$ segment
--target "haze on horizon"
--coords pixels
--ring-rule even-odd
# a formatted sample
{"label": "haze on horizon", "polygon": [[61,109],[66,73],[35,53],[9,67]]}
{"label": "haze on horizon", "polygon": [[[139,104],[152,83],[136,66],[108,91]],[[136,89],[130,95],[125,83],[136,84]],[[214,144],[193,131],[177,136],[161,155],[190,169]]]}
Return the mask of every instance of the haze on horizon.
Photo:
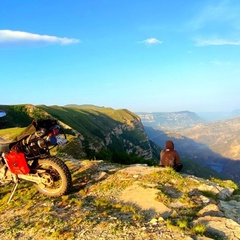
{"label": "haze on horizon", "polygon": [[44,105],[90,104],[118,109],[125,108],[135,112],[172,112],[176,111],[209,112],[231,112],[240,108],[240,83],[239,79],[240,73],[240,2],[228,0],[204,0],[200,1],[156,0],[147,1],[143,0],[134,1],[120,0],[113,1],[107,0],[78,1],[68,0],[57,1],[37,0],[33,1],[27,0],[23,1],[13,0],[0,2],[0,53],[1,105],[25,104]]}

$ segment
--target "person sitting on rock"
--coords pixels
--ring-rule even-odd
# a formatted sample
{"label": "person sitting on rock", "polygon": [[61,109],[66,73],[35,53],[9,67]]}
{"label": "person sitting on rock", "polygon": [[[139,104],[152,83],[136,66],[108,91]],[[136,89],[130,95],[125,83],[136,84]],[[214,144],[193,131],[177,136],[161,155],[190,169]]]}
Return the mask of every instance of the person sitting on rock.
{"label": "person sitting on rock", "polygon": [[183,165],[181,164],[179,155],[177,151],[175,150],[174,149],[174,145],[173,141],[169,140],[167,140],[165,149],[163,149],[160,153],[160,160],[159,165],[163,167],[170,167],[174,169],[178,172],[182,169]]}

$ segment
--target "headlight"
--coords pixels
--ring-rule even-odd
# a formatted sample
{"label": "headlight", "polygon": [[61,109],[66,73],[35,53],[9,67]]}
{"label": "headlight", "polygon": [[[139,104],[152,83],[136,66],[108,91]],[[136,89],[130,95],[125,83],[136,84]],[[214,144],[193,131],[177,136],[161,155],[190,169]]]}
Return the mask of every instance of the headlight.
{"label": "headlight", "polygon": [[48,136],[46,140],[47,140],[50,145],[56,145],[57,144],[57,140],[55,136],[53,134],[52,136]]}

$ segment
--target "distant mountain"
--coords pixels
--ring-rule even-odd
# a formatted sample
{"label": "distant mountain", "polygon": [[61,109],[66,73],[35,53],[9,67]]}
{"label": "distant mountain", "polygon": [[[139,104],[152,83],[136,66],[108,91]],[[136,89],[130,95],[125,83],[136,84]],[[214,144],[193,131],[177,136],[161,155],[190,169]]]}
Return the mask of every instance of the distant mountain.
{"label": "distant mountain", "polygon": [[224,157],[229,158],[235,160],[240,160],[240,117],[239,117],[228,120],[219,121],[211,123],[204,125],[199,125],[194,127],[190,129],[186,129],[179,132],[180,134],[193,140],[198,143],[203,144],[209,147],[212,151],[217,153]]}
{"label": "distant mountain", "polygon": [[234,110],[231,114],[232,117],[240,117],[240,109],[236,109],[238,110]]}
{"label": "distant mountain", "polygon": [[[159,160],[159,154],[165,143],[167,137],[165,132],[144,126],[139,116],[126,109],[115,110],[111,108],[100,107],[92,105],[78,105],[56,106],[49,106],[41,105],[37,106],[29,105],[0,106],[7,114],[4,118],[0,118],[1,128],[10,129],[10,133],[15,135],[18,133],[11,129],[22,128],[27,126],[31,123],[32,119],[45,118],[51,117],[57,119],[64,128],[67,134],[69,142],[66,147],[58,153],[66,154],[78,159],[102,159],[123,164],[138,163],[158,164]],[[175,133],[174,138],[177,148],[179,148],[185,166],[182,172],[193,174],[200,177],[219,176],[216,172],[212,170],[202,161],[194,162],[195,153],[189,155],[189,149],[195,149],[198,144],[193,144],[193,140],[184,138]],[[200,120],[195,114],[188,112],[182,112],[182,116],[178,113],[173,114],[168,119],[172,119],[175,115],[175,122],[180,121],[179,129],[182,129],[193,124],[193,122],[198,124]],[[4,133],[9,137],[9,132],[0,130],[0,135]],[[165,124],[167,127],[167,118],[165,118]],[[192,143],[194,148],[188,148]],[[184,126],[184,119],[188,122]],[[172,127],[173,122],[170,121]],[[185,148],[180,146],[187,146]]]}
{"label": "distant mountain", "polygon": [[197,112],[197,115],[204,119],[208,122],[213,122],[225,120],[231,119],[236,117],[240,117],[240,110],[235,110],[231,112]]}
{"label": "distant mountain", "polygon": [[182,135],[193,140],[197,143],[203,145],[207,151],[203,150],[201,154],[201,159],[205,161],[209,166],[216,167],[220,167],[221,171],[225,173],[232,178],[240,180],[240,125],[240,117],[208,124],[204,126],[196,126],[190,129],[185,130],[181,132]]}
{"label": "distant mountain", "polygon": [[198,124],[202,124],[206,123],[206,121],[198,116],[197,114],[192,112],[186,111],[182,111],[178,112],[155,112],[151,113],[141,112],[136,113],[141,119],[144,126],[152,127],[152,128],[160,130],[167,130],[178,131],[183,129],[190,128]]}
{"label": "distant mountain", "polygon": [[[202,121],[198,118],[195,118],[196,114],[191,114],[184,112],[178,112],[177,117],[173,119],[167,116],[175,116],[175,113],[161,113],[150,115],[155,117],[151,121],[146,121],[148,114],[140,115],[143,120],[144,127],[149,139],[164,149],[165,145],[165,141],[169,139],[173,140],[177,149],[181,156],[190,159],[195,162],[207,166],[216,171],[230,178],[240,182],[240,173],[238,169],[240,168],[240,117],[209,123]],[[157,118],[156,116],[162,116]]]}

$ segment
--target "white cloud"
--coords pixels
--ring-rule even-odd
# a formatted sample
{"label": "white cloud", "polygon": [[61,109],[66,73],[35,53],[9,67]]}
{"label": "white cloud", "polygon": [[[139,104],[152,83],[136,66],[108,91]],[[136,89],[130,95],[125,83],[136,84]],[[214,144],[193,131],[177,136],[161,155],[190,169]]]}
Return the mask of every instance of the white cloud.
{"label": "white cloud", "polygon": [[160,44],[163,42],[155,38],[149,38],[145,40],[140,42],[141,43],[145,43],[143,44],[150,45]]}
{"label": "white cloud", "polygon": [[214,38],[212,39],[198,39],[196,40],[196,44],[194,45],[199,46],[213,46],[230,45],[236,45],[236,46],[240,45],[240,41],[227,40],[225,39]]}
{"label": "white cloud", "polygon": [[240,6],[239,2],[237,2],[231,3],[233,2],[226,0],[222,0],[224,1],[219,0],[219,1],[212,3],[210,2],[206,4],[203,3],[203,6],[199,8],[198,12],[195,13],[193,18],[190,22],[189,24],[193,29],[194,30],[198,30],[207,28],[211,27],[216,30],[216,26],[220,26],[222,28],[223,25],[226,25],[233,30],[237,28],[238,28],[240,22],[239,15]]}
{"label": "white cloud", "polygon": [[79,40],[78,39],[66,38],[62,38],[54,36],[45,35],[35,34],[27,32],[20,31],[4,30],[0,30],[0,43],[4,43],[29,42],[34,42],[53,43],[57,43],[63,45],[71,44],[79,42]]}
{"label": "white cloud", "polygon": [[233,45],[237,46],[240,45],[240,36],[239,32],[240,26],[240,17],[239,13],[240,9],[240,1],[235,1],[234,3],[230,0],[219,0],[214,3],[210,1],[207,3],[202,5],[199,9],[194,15],[193,19],[189,21],[188,30],[195,32],[199,36],[206,36],[201,38],[197,39],[196,44],[198,46],[212,46]]}
{"label": "white cloud", "polygon": [[209,62],[211,63],[211,64],[219,66],[231,66],[232,64],[232,62],[226,61],[213,60]]}

